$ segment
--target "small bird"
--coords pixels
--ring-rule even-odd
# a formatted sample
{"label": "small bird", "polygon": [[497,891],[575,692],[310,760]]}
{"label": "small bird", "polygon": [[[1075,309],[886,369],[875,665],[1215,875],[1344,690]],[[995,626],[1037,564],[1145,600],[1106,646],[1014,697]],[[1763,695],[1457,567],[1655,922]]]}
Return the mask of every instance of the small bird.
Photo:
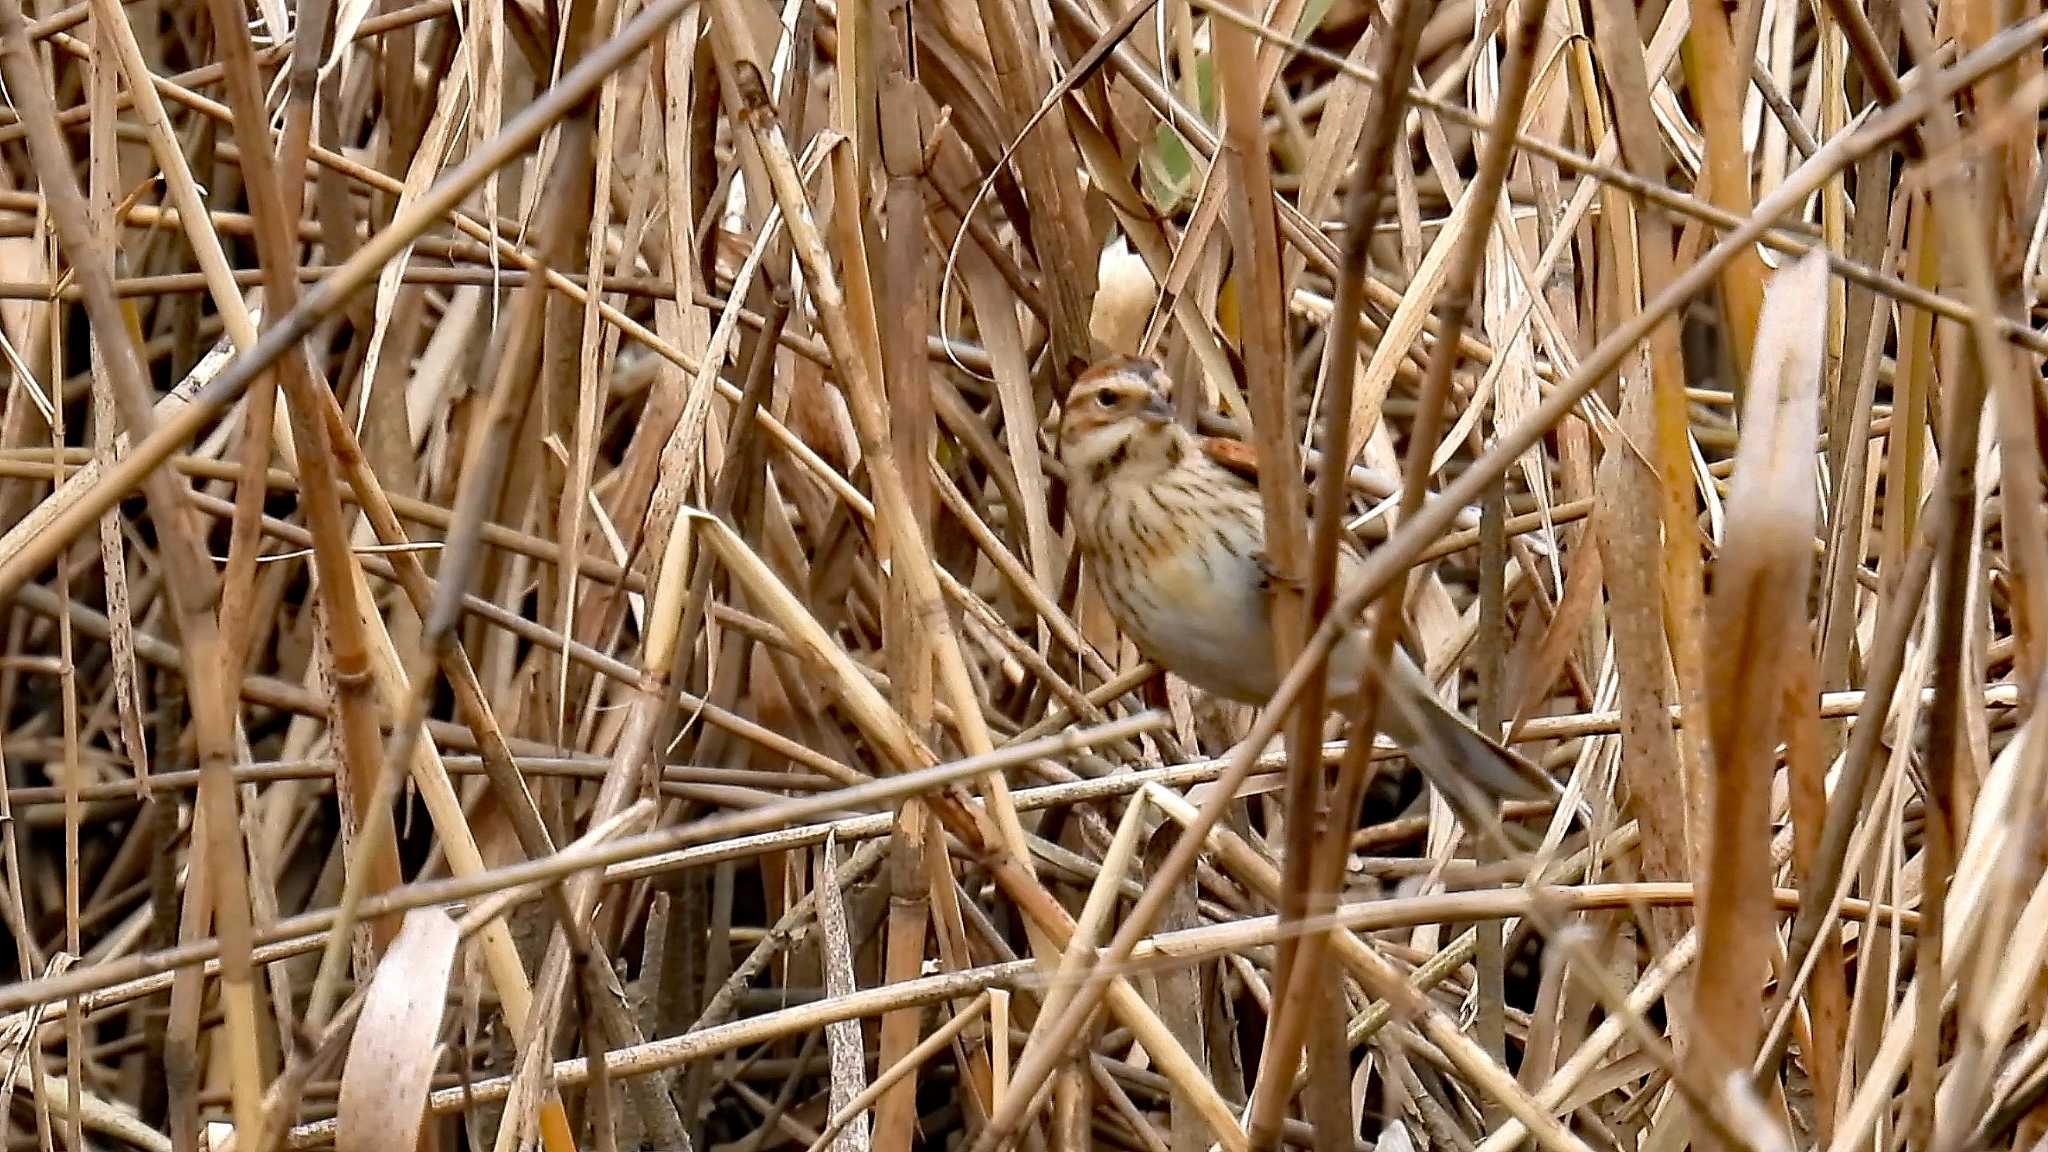
{"label": "small bird", "polygon": [[[1120,356],[1094,364],[1077,378],[1060,415],[1057,440],[1082,554],[1113,617],[1146,657],[1204,690],[1240,703],[1264,705],[1277,689],[1284,669],[1276,667],[1269,620],[1272,575],[1264,551],[1264,518],[1255,486],[1222,462],[1227,452],[1177,423],[1167,394],[1169,380],[1157,362]],[[1559,790],[1549,775],[1477,731],[1436,697],[1420,669],[1397,647],[1385,672],[1379,727],[1403,746],[1436,787],[1464,813],[1492,812],[1499,799],[1553,799]],[[1353,627],[1334,645],[1327,664],[1330,706],[1349,709],[1371,658],[1367,632]],[[1365,560],[1347,541],[1339,550],[1338,590],[1358,586]]]}

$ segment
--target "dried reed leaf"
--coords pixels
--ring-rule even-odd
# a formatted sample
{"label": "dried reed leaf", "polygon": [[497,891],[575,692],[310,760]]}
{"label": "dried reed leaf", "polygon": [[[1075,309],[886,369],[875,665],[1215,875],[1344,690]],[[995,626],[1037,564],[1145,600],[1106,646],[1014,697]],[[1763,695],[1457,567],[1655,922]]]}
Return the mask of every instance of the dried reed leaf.
{"label": "dried reed leaf", "polygon": [[[840,998],[856,991],[852,951],[837,874],[836,843],[829,835],[820,854],[818,908],[827,995]],[[853,1021],[839,1021],[827,1026],[827,1042],[832,1068],[829,1096],[833,1115],[846,1111],[866,1088],[865,1053],[861,1027]],[[866,1152],[870,1146],[868,1118],[863,1112],[842,1126],[832,1145],[834,1152]]]}
{"label": "dried reed leaf", "polygon": [[[470,101],[471,86],[465,82],[465,73],[449,76],[404,180],[398,207],[400,211],[416,201],[440,175],[452,135]],[[377,366],[390,331],[393,310],[397,305],[403,274],[415,246],[410,244],[380,270],[375,294],[374,323],[365,352],[366,361],[363,376],[366,382],[377,379]],[[359,411],[366,414],[368,407],[366,402]],[[357,434],[363,433],[359,416]]]}
{"label": "dried reed leaf", "polygon": [[1810,648],[1807,607],[1818,511],[1814,461],[1818,443],[1819,374],[1828,294],[1826,257],[1816,252],[1773,278],[1750,369],[1729,508],[1729,531],[1715,568],[1709,616],[1715,636],[1707,680],[1714,772],[1696,1023],[1701,1048],[1717,1074],[1746,1073],[1760,1034],[1763,985],[1771,942],[1768,856],[1758,849],[1770,837],[1770,788],[1783,713],[1783,679],[1794,663],[1783,654],[1788,647]]}
{"label": "dried reed leaf", "polygon": [[1111,352],[1127,355],[1139,355],[1142,336],[1159,296],[1157,284],[1142,257],[1131,250],[1128,238],[1120,238],[1103,250],[1090,323],[1091,334],[1098,345]]}
{"label": "dried reed leaf", "polygon": [[334,14],[334,27],[330,41],[328,54],[321,66],[323,72],[329,72],[344,59],[348,48],[354,41],[362,23],[376,6],[373,0],[340,0]]}
{"label": "dried reed leaf", "polygon": [[1393,385],[1397,369],[1401,367],[1436,304],[1438,293],[1451,269],[1451,257],[1463,230],[1488,224],[1473,221],[1475,199],[1469,196],[1460,199],[1428,250],[1379,341],[1359,373],[1349,421],[1350,443],[1345,460],[1356,460],[1368,438],[1379,425],[1384,402]]}
{"label": "dried reed leaf", "polygon": [[335,1144],[339,1152],[410,1152],[417,1144],[432,1072],[440,1054],[439,1033],[450,976],[460,936],[456,923],[437,907],[410,911],[372,978],[342,1073]]}

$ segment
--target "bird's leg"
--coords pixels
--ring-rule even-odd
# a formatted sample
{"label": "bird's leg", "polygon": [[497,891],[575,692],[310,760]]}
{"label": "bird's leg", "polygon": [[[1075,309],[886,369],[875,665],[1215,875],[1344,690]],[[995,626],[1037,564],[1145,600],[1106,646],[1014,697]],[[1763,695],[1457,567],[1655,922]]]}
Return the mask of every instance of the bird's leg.
{"label": "bird's leg", "polygon": [[1161,667],[1139,686],[1140,694],[1147,707],[1164,710],[1170,708],[1170,702],[1165,669]]}

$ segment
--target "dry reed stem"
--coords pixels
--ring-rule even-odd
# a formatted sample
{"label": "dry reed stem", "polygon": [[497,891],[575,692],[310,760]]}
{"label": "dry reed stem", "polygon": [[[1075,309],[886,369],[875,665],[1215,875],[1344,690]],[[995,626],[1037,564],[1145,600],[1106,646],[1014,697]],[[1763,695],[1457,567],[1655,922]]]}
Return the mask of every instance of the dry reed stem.
{"label": "dry reed stem", "polygon": [[[1548,1147],[2032,1145],[2048,1127],[2034,956],[2048,936],[2040,847],[2041,393],[2040,7],[2018,0],[1803,6],[1132,2],[549,5],[341,0],[190,6],[45,0],[0,8],[10,107],[0,113],[0,604],[0,831],[9,1143],[259,1148],[332,1144],[368,988],[352,925],[442,908],[475,945],[418,1012],[396,1143],[712,1148],[817,1151],[870,1125],[878,1152],[933,1148]],[[1279,566],[1315,627],[1277,630],[1292,669],[1273,710],[1246,718],[1137,659],[1078,566],[1052,424],[1092,338],[1165,358],[1194,427],[1255,442]],[[1540,855],[1486,853],[1387,746],[1321,740],[1316,663],[1383,596],[1443,685],[1563,782],[1567,802],[1502,813]],[[1755,293],[1806,255],[1798,350],[1817,357],[1810,433],[1741,410],[1766,384],[1779,309]],[[1367,587],[1335,597],[1328,576],[1339,530],[1368,546]],[[1754,499],[1770,443],[1784,499]]]}
{"label": "dry reed stem", "polygon": [[[196,686],[194,720],[199,743],[211,889],[200,900],[209,902],[223,939],[222,997],[227,1019],[237,1125],[255,1137],[262,1132],[261,1097],[265,1076],[258,1034],[263,995],[254,986],[249,958],[251,910],[244,845],[228,767],[233,755],[231,710],[223,687],[207,683],[208,669],[223,667],[218,619],[213,615],[214,576],[195,536],[183,504],[183,486],[166,473],[153,473],[146,483],[163,541],[180,636],[187,649],[188,680]],[[41,70],[31,53],[19,4],[0,7],[0,54],[43,170],[52,174],[44,192],[82,286],[123,419],[132,436],[147,437],[153,422],[145,376],[128,322],[111,292],[113,253],[91,223],[44,87]]]}

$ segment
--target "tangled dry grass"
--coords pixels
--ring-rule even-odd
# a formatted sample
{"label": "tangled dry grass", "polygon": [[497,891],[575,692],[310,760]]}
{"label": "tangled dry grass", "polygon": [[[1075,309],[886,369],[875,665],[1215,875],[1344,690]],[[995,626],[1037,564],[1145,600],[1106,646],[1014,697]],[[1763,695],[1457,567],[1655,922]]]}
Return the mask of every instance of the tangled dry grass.
{"label": "tangled dry grass", "polygon": [[[2042,526],[2042,11],[2023,0],[1272,0],[298,0],[0,0],[0,353],[0,724],[5,1148],[931,1150],[1757,1149],[2030,1149],[2048,1135],[2046,743],[2029,739],[2048,639],[2048,530]],[[1158,674],[1118,635],[1077,556],[1046,424],[1078,367],[1108,352],[1157,354],[1180,382],[1181,414],[1260,460],[1274,565],[1319,589],[1341,531],[1372,547],[1370,587],[1320,620],[1278,586],[1287,703],[1252,715]],[[1360,717],[1321,720],[1315,654],[1348,625],[1402,630],[1450,700],[1567,783],[1565,799],[1466,828]]]}

